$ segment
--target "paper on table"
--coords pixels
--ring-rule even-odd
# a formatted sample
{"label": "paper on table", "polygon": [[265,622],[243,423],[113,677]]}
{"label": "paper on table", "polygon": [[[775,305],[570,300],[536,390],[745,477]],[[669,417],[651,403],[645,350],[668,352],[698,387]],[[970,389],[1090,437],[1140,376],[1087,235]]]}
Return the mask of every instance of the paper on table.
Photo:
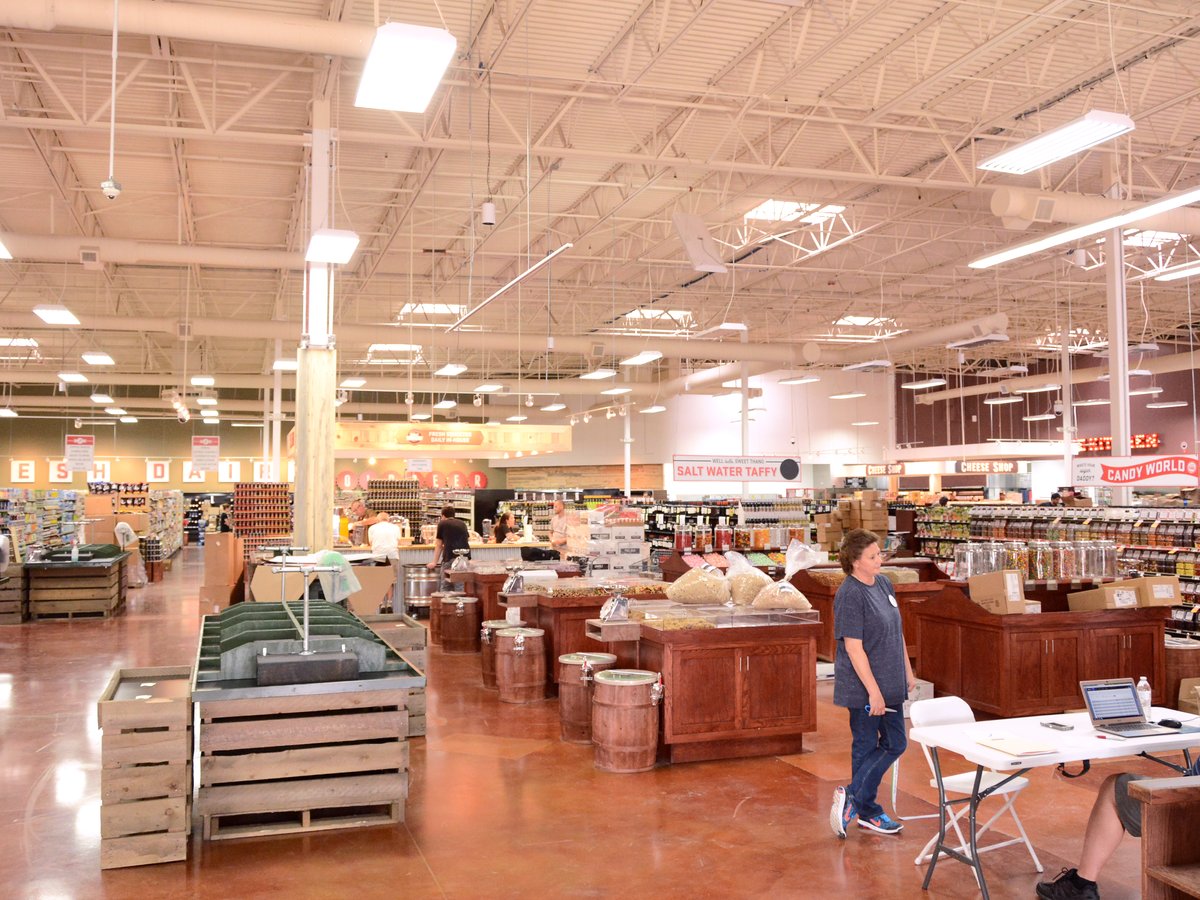
{"label": "paper on table", "polygon": [[1055,747],[1021,738],[998,736],[991,736],[977,740],[978,744],[1018,757],[1030,756],[1058,752]]}

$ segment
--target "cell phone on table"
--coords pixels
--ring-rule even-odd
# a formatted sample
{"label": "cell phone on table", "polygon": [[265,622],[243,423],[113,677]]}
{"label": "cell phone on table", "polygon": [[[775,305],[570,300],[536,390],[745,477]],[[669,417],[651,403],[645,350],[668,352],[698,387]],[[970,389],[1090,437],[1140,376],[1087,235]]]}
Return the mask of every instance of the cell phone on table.
{"label": "cell phone on table", "polygon": [[1059,731],[1070,731],[1074,729],[1073,725],[1057,722],[1047,721],[1039,723],[1044,727]]}

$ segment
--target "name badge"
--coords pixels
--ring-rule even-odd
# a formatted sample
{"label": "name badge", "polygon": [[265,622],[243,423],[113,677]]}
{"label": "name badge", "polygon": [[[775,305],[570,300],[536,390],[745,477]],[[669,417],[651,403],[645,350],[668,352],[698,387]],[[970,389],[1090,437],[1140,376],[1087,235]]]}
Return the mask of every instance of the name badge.
{"label": "name badge", "polygon": [[893,607],[898,608],[898,604],[896,599],[893,595],[889,595],[889,602]]}

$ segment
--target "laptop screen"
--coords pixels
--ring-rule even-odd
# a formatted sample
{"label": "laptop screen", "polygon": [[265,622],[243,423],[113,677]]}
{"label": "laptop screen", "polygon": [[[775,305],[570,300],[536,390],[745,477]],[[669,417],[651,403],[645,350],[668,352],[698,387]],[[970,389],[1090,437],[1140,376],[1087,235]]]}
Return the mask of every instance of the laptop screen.
{"label": "laptop screen", "polygon": [[1143,715],[1133,682],[1128,680],[1116,682],[1102,683],[1085,685],[1083,689],[1085,701],[1094,722],[1100,722],[1138,717]]}

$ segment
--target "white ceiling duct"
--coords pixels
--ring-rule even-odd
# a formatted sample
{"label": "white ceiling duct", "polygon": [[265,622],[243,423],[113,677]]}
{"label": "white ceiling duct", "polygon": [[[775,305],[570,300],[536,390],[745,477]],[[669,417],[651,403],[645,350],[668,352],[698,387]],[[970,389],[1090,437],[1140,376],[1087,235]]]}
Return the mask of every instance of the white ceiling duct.
{"label": "white ceiling duct", "polygon": [[18,234],[4,233],[4,244],[17,260],[80,263],[84,250],[95,254],[94,268],[107,264],[138,265],[197,265],[224,268],[302,270],[305,264],[303,252],[295,252],[214,246],[195,246],[108,238]]}
{"label": "white ceiling duct", "polygon": [[[1121,213],[1136,204],[1131,201],[1119,200],[1006,186],[997,188],[991,196],[991,212],[1002,219],[1006,227],[1015,230],[1025,230],[1034,222],[1085,224]],[[1139,222],[1138,229],[1171,232],[1188,235],[1200,233],[1200,209],[1182,207]]]}

